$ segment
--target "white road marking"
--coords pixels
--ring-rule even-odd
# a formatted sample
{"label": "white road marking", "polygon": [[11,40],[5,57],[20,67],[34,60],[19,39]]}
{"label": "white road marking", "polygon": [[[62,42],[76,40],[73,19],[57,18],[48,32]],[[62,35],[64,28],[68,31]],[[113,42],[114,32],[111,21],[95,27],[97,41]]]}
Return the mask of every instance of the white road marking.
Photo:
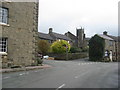
{"label": "white road marking", "polygon": [[24,74],[19,74],[20,76]]}
{"label": "white road marking", "polygon": [[65,84],[63,84],[56,89],[57,90],[65,86]]}
{"label": "white road marking", "polygon": [[39,71],[35,71],[33,72],[37,72]]}
{"label": "white road marking", "polygon": [[87,71],[89,72],[85,72],[79,75],[74,77],[74,78],[78,79],[76,78],[80,78],[80,77],[85,75],[91,71]]}
{"label": "white road marking", "polygon": [[75,76],[75,78],[78,78],[78,76]]}
{"label": "white road marking", "polygon": [[7,79],[11,77],[5,77],[2,79]]}
{"label": "white road marking", "polygon": [[93,64],[91,61],[90,64]]}
{"label": "white road marking", "polygon": [[84,63],[81,64],[84,65]]}
{"label": "white road marking", "polygon": [[20,73],[22,74],[18,74],[21,76],[25,74],[26,73]]}
{"label": "white road marking", "polygon": [[[82,65],[89,64],[98,64],[102,62],[90,62],[88,63],[78,63],[78,65]],[[108,63],[103,63],[106,64]]]}

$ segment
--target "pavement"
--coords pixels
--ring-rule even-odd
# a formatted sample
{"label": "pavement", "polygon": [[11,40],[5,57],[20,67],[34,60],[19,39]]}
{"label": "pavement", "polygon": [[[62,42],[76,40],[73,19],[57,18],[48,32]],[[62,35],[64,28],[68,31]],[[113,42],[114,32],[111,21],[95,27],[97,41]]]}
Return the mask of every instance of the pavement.
{"label": "pavement", "polygon": [[118,63],[116,62],[94,62],[88,61],[84,59],[77,60],[71,61],[47,60],[45,60],[44,59],[43,64],[52,66],[50,67],[52,68],[37,69],[26,71],[13,72],[7,73],[3,73],[2,76],[2,87],[5,88],[55,88],[52,90],[60,90],[63,88],[107,88],[105,89],[114,88],[118,88],[119,85],[118,80]]}
{"label": "pavement", "polygon": [[32,66],[19,68],[10,68],[4,69],[0,69],[0,73],[7,73],[12,72],[25,71],[36,69],[40,69],[49,68],[52,66],[45,64],[41,65],[43,66]]}

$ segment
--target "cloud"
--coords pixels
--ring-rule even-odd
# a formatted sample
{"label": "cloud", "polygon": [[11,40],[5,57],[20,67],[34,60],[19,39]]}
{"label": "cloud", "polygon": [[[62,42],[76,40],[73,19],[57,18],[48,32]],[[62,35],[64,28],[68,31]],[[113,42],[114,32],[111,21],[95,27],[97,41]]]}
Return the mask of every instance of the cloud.
{"label": "cloud", "polygon": [[[82,26],[85,28],[87,36],[91,36],[95,34],[94,33],[100,33],[102,31],[106,30],[107,27],[108,31],[115,35],[117,34],[117,29],[116,31],[118,24],[118,8],[117,10],[118,4],[118,0],[114,1],[116,0],[40,0],[40,6],[39,13],[40,11],[39,24],[39,31],[45,32],[45,33],[47,32],[49,27],[53,27],[55,32],[64,33],[68,31],[68,30],[75,34],[76,32],[76,27]],[[113,32],[114,30],[115,32],[115,33]],[[95,32],[93,33],[90,32]]]}

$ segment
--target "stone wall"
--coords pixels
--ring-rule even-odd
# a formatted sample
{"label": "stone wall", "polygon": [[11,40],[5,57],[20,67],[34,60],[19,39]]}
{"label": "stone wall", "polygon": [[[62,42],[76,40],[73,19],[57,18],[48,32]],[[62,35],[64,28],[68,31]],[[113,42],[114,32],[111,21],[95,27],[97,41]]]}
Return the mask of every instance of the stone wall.
{"label": "stone wall", "polygon": [[37,62],[36,61],[37,55],[36,57],[37,46],[38,32],[38,2],[11,2],[9,3],[2,3],[2,7],[8,8],[9,14],[8,21],[8,25],[2,25],[2,37],[7,37],[8,39],[8,50],[7,54],[8,62],[12,62],[14,66],[15,65],[20,65],[25,66],[30,65]]}
{"label": "stone wall", "polygon": [[[82,53],[84,52],[80,53],[68,53],[68,60],[72,60],[84,58],[88,57],[88,53],[86,52]],[[50,53],[52,54],[48,54],[48,56],[52,57],[56,60],[66,60],[66,56],[67,58],[66,53],[60,54],[54,54]]]}

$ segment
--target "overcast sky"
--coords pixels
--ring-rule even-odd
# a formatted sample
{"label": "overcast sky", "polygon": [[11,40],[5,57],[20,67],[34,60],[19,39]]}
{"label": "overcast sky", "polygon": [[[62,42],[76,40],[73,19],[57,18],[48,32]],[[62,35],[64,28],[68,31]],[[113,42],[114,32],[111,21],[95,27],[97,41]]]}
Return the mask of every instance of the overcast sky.
{"label": "overcast sky", "polygon": [[48,30],[50,27],[53,28],[53,31],[59,33],[63,34],[69,31],[74,34],[76,35],[76,28],[78,28],[82,26],[85,30],[85,33],[87,37],[90,37],[97,33],[100,34],[104,31],[108,31],[108,34],[115,35],[117,36],[118,34],[118,1],[120,0],[40,0],[39,7],[39,32],[48,33]]}

